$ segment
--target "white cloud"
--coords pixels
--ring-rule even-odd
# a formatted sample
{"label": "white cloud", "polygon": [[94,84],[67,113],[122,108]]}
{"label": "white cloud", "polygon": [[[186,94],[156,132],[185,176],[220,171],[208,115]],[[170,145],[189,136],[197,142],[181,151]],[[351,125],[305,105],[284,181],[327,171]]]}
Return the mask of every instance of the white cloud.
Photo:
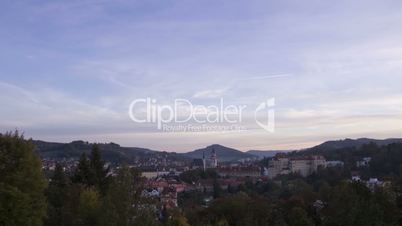
{"label": "white cloud", "polygon": [[215,90],[205,90],[196,92],[193,96],[195,98],[222,98],[226,91],[226,89],[217,89]]}

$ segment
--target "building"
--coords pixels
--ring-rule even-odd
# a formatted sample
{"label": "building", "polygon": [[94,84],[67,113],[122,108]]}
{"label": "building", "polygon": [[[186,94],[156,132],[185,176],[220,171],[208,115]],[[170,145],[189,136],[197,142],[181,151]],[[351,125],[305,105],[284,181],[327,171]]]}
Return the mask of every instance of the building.
{"label": "building", "polygon": [[291,173],[290,172],[290,163],[289,158],[281,155],[278,155],[272,159],[269,163],[267,171],[267,176],[271,178],[273,178],[279,175],[283,175]]}
{"label": "building", "polygon": [[163,190],[160,196],[160,200],[162,205],[165,209],[169,209],[174,208],[178,206],[177,197],[177,193],[175,189],[171,187],[168,187]]}
{"label": "building", "polygon": [[146,178],[149,179],[153,179],[159,177],[168,175],[171,172],[165,171],[146,171],[141,173],[141,176]]}
{"label": "building", "polygon": [[204,159],[193,159],[192,163],[191,164],[191,169],[204,169]]}
{"label": "building", "polygon": [[290,158],[283,155],[277,155],[270,161],[268,166],[267,173],[268,177],[273,178],[279,175],[285,175],[291,173],[295,173],[299,174],[304,177],[308,176],[315,172],[320,168],[326,168],[326,159],[322,156],[312,156],[292,157]]}
{"label": "building", "polygon": [[146,189],[142,192],[142,196],[147,197],[158,197],[160,196],[160,192],[158,190],[150,188],[151,189]]}
{"label": "building", "polygon": [[342,167],[344,166],[344,162],[342,161],[326,161],[326,167]]}
{"label": "building", "polygon": [[203,151],[203,160],[202,158],[203,165],[203,169],[205,172],[206,168],[206,164],[205,151]]}
{"label": "building", "polygon": [[158,176],[158,172],[154,172],[156,171],[152,172],[143,172],[142,171],[141,176],[146,178],[148,179],[157,178]]}
{"label": "building", "polygon": [[362,180],[357,174],[353,174],[352,172],[352,177],[350,181],[356,183],[361,183],[365,184],[367,188],[368,188],[372,191],[376,191],[374,190],[379,187],[386,188],[390,188],[391,184],[391,182],[389,181],[382,181],[376,178],[369,178],[369,180]]}
{"label": "building", "polygon": [[202,167],[204,171],[209,168],[217,168],[218,166],[218,158],[215,149],[213,149],[211,153],[211,154],[210,158],[206,158],[205,153],[205,151],[203,151],[203,156],[202,160],[198,159],[193,160],[192,168],[195,169],[199,168],[200,164],[202,163]]}
{"label": "building", "polygon": [[298,157],[290,159],[290,169],[292,173],[297,173],[304,177],[308,176],[317,171],[319,167],[325,168],[326,166],[326,161],[324,157],[322,156],[304,156],[302,157]]}
{"label": "building", "polygon": [[366,157],[361,160],[362,161],[357,161],[356,164],[357,167],[367,167],[369,164],[371,160],[371,157]]}
{"label": "building", "polygon": [[218,162],[216,152],[214,148],[211,153],[211,168],[217,168],[218,164]]}

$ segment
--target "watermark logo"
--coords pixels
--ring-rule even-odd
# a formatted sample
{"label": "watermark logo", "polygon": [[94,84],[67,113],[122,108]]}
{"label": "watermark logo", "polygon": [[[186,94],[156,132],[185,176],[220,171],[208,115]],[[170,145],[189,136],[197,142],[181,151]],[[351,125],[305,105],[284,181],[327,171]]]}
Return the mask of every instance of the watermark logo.
{"label": "watermark logo", "polygon": [[224,131],[242,131],[250,128],[250,122],[244,119],[250,118],[251,112],[254,112],[254,124],[267,131],[273,133],[275,126],[275,110],[274,112],[275,101],[274,97],[259,104],[251,111],[253,105],[242,105],[226,104],[224,100],[220,99],[218,104],[212,105],[199,105],[193,104],[189,99],[176,99],[170,104],[161,104],[156,99],[148,98],[134,99],[129,106],[129,116],[134,123],[143,123],[154,124],[158,130],[166,132],[191,132]]}
{"label": "watermark logo", "polygon": [[[272,98],[264,102],[260,103],[256,109],[255,108],[254,117],[255,121],[259,127],[260,126],[263,129],[269,132],[274,133],[275,131],[275,109],[274,111],[275,104],[275,100],[276,99]],[[259,117],[260,113],[262,113],[263,117]],[[264,119],[264,121],[261,120]]]}

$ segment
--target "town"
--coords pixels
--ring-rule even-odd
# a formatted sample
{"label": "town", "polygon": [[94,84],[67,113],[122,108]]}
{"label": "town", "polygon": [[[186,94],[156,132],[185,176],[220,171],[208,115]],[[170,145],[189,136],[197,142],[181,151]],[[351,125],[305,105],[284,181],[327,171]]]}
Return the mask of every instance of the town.
{"label": "town", "polygon": [[[206,156],[205,150],[201,159],[194,159],[188,162],[178,161],[167,161],[166,158],[159,158],[155,157],[143,162],[140,161],[132,165],[128,165],[129,168],[134,168],[140,171],[142,177],[146,179],[145,187],[142,194],[147,197],[152,197],[160,202],[160,207],[170,209],[179,207],[178,199],[182,193],[198,191],[203,194],[203,203],[207,206],[214,198],[214,194],[216,189],[222,190],[235,189],[244,184],[271,181],[276,183],[280,183],[277,177],[289,175],[297,175],[301,177],[307,177],[312,175],[323,169],[330,168],[342,170],[345,162],[338,160],[327,161],[323,156],[319,155],[290,156],[286,153],[279,153],[272,157],[263,159],[259,158],[249,158],[236,161],[227,161],[223,162],[219,161],[219,157],[213,148],[210,156]],[[50,172],[55,170],[57,164],[61,164],[67,173],[73,173],[79,163],[77,159],[66,159],[60,160],[42,159],[43,170]],[[362,182],[373,191],[377,187],[390,187],[390,181],[382,181],[376,178],[368,178],[367,181],[362,180],[357,170],[351,172],[350,182]],[[369,166],[371,157],[365,157],[355,162],[356,169],[363,169]],[[110,163],[105,163],[105,167],[110,169],[109,176],[113,177],[120,166]],[[261,163],[266,161],[268,164]]]}
{"label": "town", "polygon": [[[345,225],[363,212],[347,214],[350,209],[364,210],[364,207],[375,210],[370,214],[359,217],[366,222],[397,222],[399,214],[397,205],[402,198],[400,168],[402,161],[402,139],[377,140],[364,138],[355,140],[349,139],[325,142],[311,148],[294,151],[259,151],[253,150],[244,152],[216,144],[184,153],[163,152],[140,148],[123,147],[114,143],[91,143],[83,141],[75,141],[68,143],[61,143],[26,140],[16,132],[0,135],[0,143],[7,148],[1,150],[1,160],[6,162],[0,170],[5,177],[0,179],[10,184],[23,185],[20,189],[29,194],[33,194],[32,199],[43,204],[42,210],[47,212],[43,219],[44,225],[126,225],[161,226],[176,226],[237,225],[237,221],[244,225],[281,225],[280,222],[289,222],[289,225],[330,225],[334,224]],[[4,196],[15,204],[21,203],[13,190],[7,190]],[[341,218],[337,217],[340,212],[346,217]],[[21,173],[28,176],[21,177]]]}

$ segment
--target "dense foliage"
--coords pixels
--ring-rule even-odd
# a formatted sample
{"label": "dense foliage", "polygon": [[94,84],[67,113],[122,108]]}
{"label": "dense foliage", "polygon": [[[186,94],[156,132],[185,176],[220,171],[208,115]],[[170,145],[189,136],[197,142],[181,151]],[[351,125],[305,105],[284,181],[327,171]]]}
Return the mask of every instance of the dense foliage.
{"label": "dense foliage", "polygon": [[0,225],[5,226],[17,226],[24,225],[37,226],[42,225],[44,216],[46,215],[46,200],[43,192],[46,186],[46,182],[41,170],[41,164],[40,160],[33,152],[33,146],[31,142],[26,140],[16,132],[14,133],[8,133],[4,135],[0,134]]}
{"label": "dense foliage", "polygon": [[218,175],[216,171],[212,169],[208,169],[204,171],[205,170],[199,169],[195,169],[197,170],[189,170],[185,172],[184,172],[180,175],[180,179],[185,182],[189,184],[198,183],[200,180],[205,179],[214,179],[218,178]]}
{"label": "dense foliage", "polygon": [[98,147],[94,144],[89,159],[84,152],[80,159],[77,168],[71,177],[66,176],[60,164],[57,166],[47,190],[48,202],[49,202],[48,215],[45,224],[50,226],[57,225],[98,226],[96,225],[109,226],[153,225],[157,224],[156,213],[152,208],[145,208],[152,204],[151,200],[147,200],[141,196],[144,184],[139,172],[135,169],[124,166],[118,169],[114,177],[109,176],[109,169],[104,167],[104,162],[102,161]]}
{"label": "dense foliage", "polygon": [[[82,154],[78,165],[73,173],[67,175],[62,165],[58,164],[47,182],[43,175],[39,158],[34,155],[32,141],[27,141],[17,133],[0,135],[0,226],[23,226],[27,225],[66,226],[164,226],[263,226],[267,225],[302,226],[316,225],[331,226],[355,226],[400,225],[402,221],[402,176],[400,171],[402,164],[402,144],[392,144],[385,146],[378,146],[374,144],[365,145],[360,148],[343,148],[322,153],[327,159],[344,161],[346,166],[321,169],[309,177],[303,178],[295,174],[278,177],[274,180],[248,180],[237,186],[220,187],[218,174],[213,170],[194,170],[183,173],[179,179],[190,184],[195,184],[205,181],[212,182],[213,191],[197,190],[181,193],[179,197],[179,209],[162,209],[156,200],[143,195],[145,182],[136,169],[123,166],[114,171],[112,177],[110,169],[105,167],[98,147],[94,145],[90,154]],[[349,181],[353,171],[359,172],[365,178],[375,177],[390,181],[385,186],[369,187],[366,183]],[[371,163],[366,167],[356,167],[355,162],[365,157],[372,157]],[[262,166],[267,161],[261,161]]]}
{"label": "dense foliage", "polygon": [[395,200],[391,193],[382,189],[375,190],[374,192],[361,183],[354,183],[344,182],[332,187],[325,183],[320,186],[318,191],[315,191],[312,186],[303,181],[298,179],[285,182],[281,185],[272,184],[268,185],[261,183],[246,187],[241,188],[242,191],[238,191],[231,193],[227,193],[221,198],[216,199],[209,207],[204,209],[195,207],[191,209],[185,209],[185,214],[188,218],[191,225],[232,225],[236,226],[273,225],[346,225],[354,226],[359,225],[363,226],[374,225],[399,225],[401,210],[397,208]]}

